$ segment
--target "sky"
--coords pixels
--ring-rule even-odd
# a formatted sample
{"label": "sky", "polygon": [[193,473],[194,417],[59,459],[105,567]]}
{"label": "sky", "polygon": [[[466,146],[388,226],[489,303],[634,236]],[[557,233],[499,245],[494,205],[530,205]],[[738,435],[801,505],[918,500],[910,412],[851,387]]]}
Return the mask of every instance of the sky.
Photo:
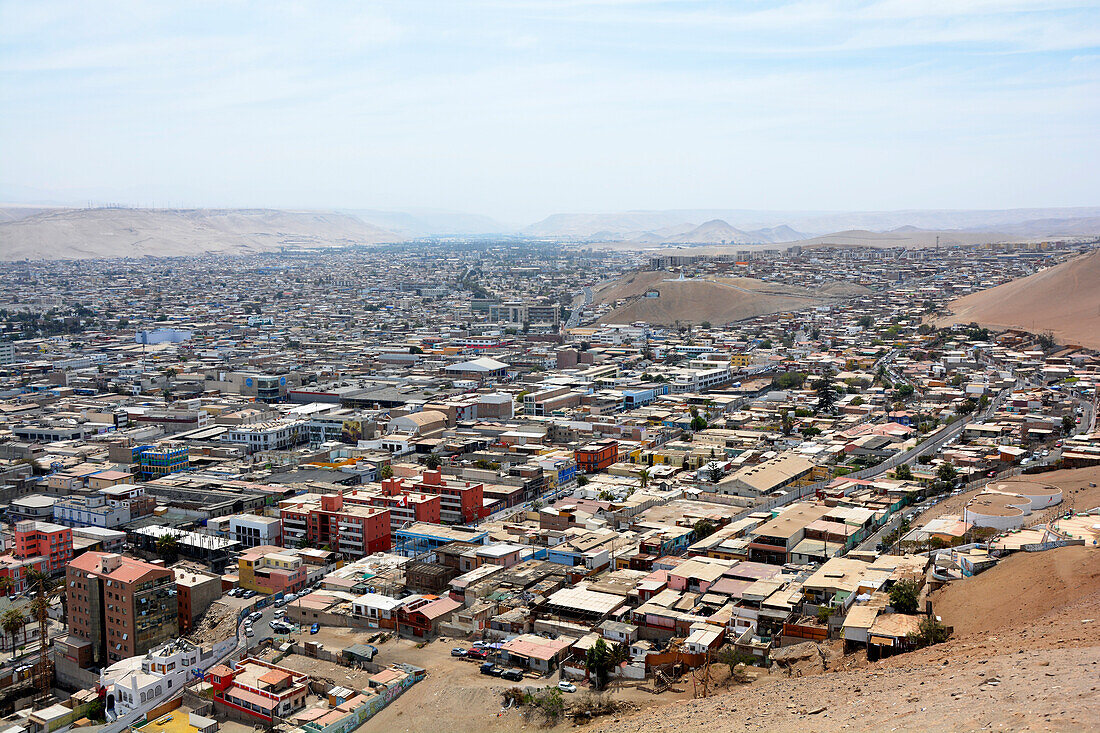
{"label": "sky", "polygon": [[521,224],[561,211],[691,208],[859,210],[1097,205],[1100,196],[1100,3],[1053,0],[929,0],[684,2],[635,0],[487,0],[300,2],[218,0],[213,2],[0,1],[0,201],[123,204],[150,206],[435,209],[475,212]]}

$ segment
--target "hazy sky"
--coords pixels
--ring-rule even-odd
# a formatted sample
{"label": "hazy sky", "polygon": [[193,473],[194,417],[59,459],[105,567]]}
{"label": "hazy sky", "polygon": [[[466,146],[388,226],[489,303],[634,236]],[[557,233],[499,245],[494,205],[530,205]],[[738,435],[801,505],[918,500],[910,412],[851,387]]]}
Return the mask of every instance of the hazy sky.
{"label": "hazy sky", "polygon": [[787,209],[995,208],[1100,204],[1100,9],[1096,2],[1025,0],[878,0],[867,2],[676,2],[553,0],[345,2],[65,2],[0,0],[0,199],[123,202],[134,204],[370,208],[434,207],[483,213],[518,223],[559,211],[721,207]]}

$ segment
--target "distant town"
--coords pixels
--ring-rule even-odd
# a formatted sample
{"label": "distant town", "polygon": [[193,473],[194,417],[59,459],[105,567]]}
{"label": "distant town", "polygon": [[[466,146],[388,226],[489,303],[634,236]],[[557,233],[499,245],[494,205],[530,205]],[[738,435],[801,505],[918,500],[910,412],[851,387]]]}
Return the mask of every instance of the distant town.
{"label": "distant town", "polygon": [[[892,662],[954,648],[949,669],[986,697],[1007,678],[951,644],[989,638],[989,621],[1030,592],[1095,594],[1100,524],[1099,352],[1046,324],[970,322],[958,299],[1096,261],[1095,241],[1077,240],[923,247],[807,246],[595,249],[582,242],[453,240],[326,248],[290,243],[262,254],[5,262],[0,270],[0,733],[285,731],[510,730],[582,724],[641,731],[654,710],[691,711],[705,699],[742,690],[736,714],[770,728],[813,728],[860,692],[789,688],[765,701],[775,685],[844,677],[845,670],[901,675]],[[1061,647],[1099,634],[1088,596],[1063,599],[1074,615]],[[870,705],[858,728],[889,729],[888,707]],[[1052,727],[1083,730],[1097,724],[1064,709]],[[896,697],[916,715],[930,704],[914,692]],[[1035,629],[1034,619],[1004,611],[1014,630]],[[1084,677],[1057,660],[1044,674]],[[943,690],[944,706],[968,700]]]}

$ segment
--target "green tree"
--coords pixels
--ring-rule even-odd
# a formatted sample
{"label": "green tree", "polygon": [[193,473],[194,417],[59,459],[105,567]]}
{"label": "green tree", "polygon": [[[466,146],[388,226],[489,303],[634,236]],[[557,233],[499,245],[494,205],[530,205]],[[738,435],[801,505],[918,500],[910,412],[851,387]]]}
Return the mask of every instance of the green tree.
{"label": "green tree", "polygon": [[821,379],[817,380],[814,384],[814,390],[818,400],[818,407],[819,411],[830,411],[835,403],[837,395],[837,391],[831,370],[826,369]]}
{"label": "green tree", "polygon": [[692,431],[698,431],[706,429],[708,425],[707,419],[701,415],[696,414],[692,419],[690,423],[690,427]]}
{"label": "green tree", "polygon": [[650,476],[650,472],[648,468],[643,468],[639,470],[639,476],[640,488],[644,490],[648,484]]}
{"label": "green tree", "polygon": [[977,404],[975,400],[968,398],[955,407],[955,412],[960,415],[968,415],[974,412],[977,406]]}
{"label": "green tree", "polygon": [[16,639],[19,632],[23,629],[27,622],[27,619],[20,608],[12,606],[5,610],[0,616],[0,628],[5,633],[11,636],[12,640],[11,650],[14,657],[17,643]]}
{"label": "green tree", "polygon": [[910,639],[918,646],[927,646],[944,642],[949,638],[950,632],[948,628],[933,616],[925,616],[919,623],[917,633],[910,636]]}
{"label": "green tree", "polygon": [[178,543],[176,538],[172,534],[165,533],[158,538],[156,542],[156,550],[159,557],[167,562],[174,560],[178,552]]}
{"label": "green tree", "polygon": [[919,588],[916,582],[912,580],[904,579],[899,581],[892,586],[889,592],[890,599],[890,603],[896,612],[904,614],[912,614],[916,612],[918,607]]}
{"label": "green tree", "polygon": [[958,474],[957,470],[953,464],[945,462],[937,468],[937,478],[946,483],[953,484],[957,478]]}
{"label": "green tree", "polygon": [[393,469],[391,464],[387,464],[381,467],[379,474],[382,479],[388,479],[393,477]]}
{"label": "green tree", "polygon": [[898,398],[904,401],[912,397],[915,391],[913,386],[908,384],[902,384],[897,391]]}
{"label": "green tree", "polygon": [[1074,416],[1066,414],[1062,418],[1061,423],[1063,435],[1071,435],[1074,431],[1076,424]]}
{"label": "green tree", "polygon": [[713,523],[706,519],[699,519],[693,526],[693,534],[696,541],[703,539],[714,533],[716,529]]}
{"label": "green tree", "polygon": [[896,468],[894,474],[896,479],[901,480],[912,480],[913,477],[912,472],[908,464],[903,463]]}
{"label": "green tree", "polygon": [[585,661],[585,667],[595,681],[597,690],[605,689],[610,678],[610,673],[616,667],[613,651],[601,637],[588,650]]}
{"label": "green tree", "polygon": [[442,462],[439,456],[434,453],[429,453],[425,459],[424,463],[427,468],[434,471],[441,466]]}

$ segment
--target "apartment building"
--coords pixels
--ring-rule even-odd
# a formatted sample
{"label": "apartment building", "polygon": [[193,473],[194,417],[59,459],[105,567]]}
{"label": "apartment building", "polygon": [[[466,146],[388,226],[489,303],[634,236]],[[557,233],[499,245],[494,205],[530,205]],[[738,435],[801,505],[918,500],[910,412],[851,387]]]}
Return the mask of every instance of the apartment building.
{"label": "apartment building", "polygon": [[369,487],[352,490],[343,494],[345,503],[387,508],[390,512],[391,528],[393,532],[410,522],[425,522],[439,524],[442,520],[442,496],[409,491],[403,487],[403,479],[399,478],[382,479],[380,488]]}
{"label": "apartment building", "polygon": [[64,655],[84,667],[91,665],[102,666],[129,657],[141,655],[178,634],[178,610],[176,584],[173,572],[165,567],[110,553],[88,552],[71,561],[66,568],[65,589],[70,635],[58,645]]}
{"label": "apartment building", "polygon": [[238,559],[238,582],[240,587],[266,594],[295,592],[305,586],[308,578],[308,570],[303,559],[293,550],[287,550],[279,546],[261,545],[242,552]]}
{"label": "apartment building", "polygon": [[413,492],[439,496],[441,500],[440,513],[440,522],[450,524],[471,524],[489,515],[484,503],[484,487],[483,483],[443,479],[441,470],[424,471],[418,481],[409,486],[409,490]]}
{"label": "apartment building", "polygon": [[284,545],[307,545],[315,547],[327,547],[347,557],[359,557],[390,549],[392,536],[389,512],[383,508],[345,503],[341,494],[325,494],[317,500],[297,501],[291,500],[280,503]]}
{"label": "apartment building", "polygon": [[12,552],[0,555],[0,578],[7,578],[11,580],[11,593],[22,593],[29,589],[27,577],[31,570],[49,575],[62,573],[66,564],[73,556],[72,533],[70,529],[47,522],[24,520],[16,523]]}
{"label": "apartment building", "polygon": [[177,594],[177,600],[179,633],[183,635],[191,633],[195,627],[195,622],[215,600],[222,596],[221,577],[192,571],[174,569]]}
{"label": "apartment building", "polygon": [[596,473],[605,469],[618,460],[618,442],[611,440],[592,443],[576,449],[574,456],[578,469],[586,473]]}

